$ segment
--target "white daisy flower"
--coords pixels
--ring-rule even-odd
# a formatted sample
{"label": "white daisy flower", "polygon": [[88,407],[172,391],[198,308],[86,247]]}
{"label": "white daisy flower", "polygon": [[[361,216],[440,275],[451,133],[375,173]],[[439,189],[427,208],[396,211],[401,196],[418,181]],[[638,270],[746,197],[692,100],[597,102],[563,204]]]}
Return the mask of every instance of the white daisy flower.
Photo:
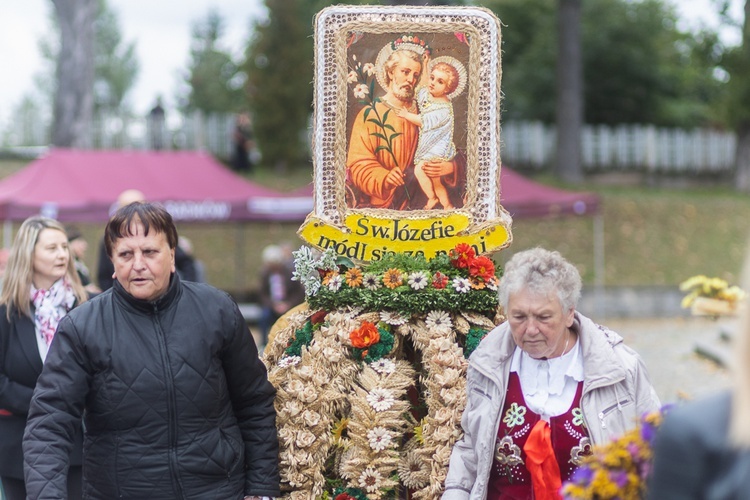
{"label": "white daisy flower", "polygon": [[382,476],[379,471],[371,467],[367,467],[360,475],[358,479],[358,483],[360,487],[365,490],[369,493],[374,493],[378,491],[382,483]]}
{"label": "white daisy flower", "polygon": [[380,320],[390,325],[397,326],[406,323],[407,318],[403,316],[399,313],[395,311],[380,311]]}
{"label": "white daisy flower", "polygon": [[424,271],[416,271],[418,272],[413,272],[408,275],[408,283],[410,287],[414,290],[420,290],[425,288],[429,284],[430,280],[428,274]]}
{"label": "white daisy flower", "polygon": [[374,427],[367,432],[367,437],[370,447],[377,452],[384,450],[392,445],[392,437],[389,431],[383,427]]}
{"label": "white daisy flower", "polygon": [[392,407],[395,401],[394,395],[390,390],[383,388],[374,388],[367,394],[366,398],[371,407],[377,412],[381,412],[387,410]]}
{"label": "white daisy flower", "polygon": [[363,286],[369,290],[376,290],[382,286],[379,276],[373,273],[368,273],[363,276]]}
{"label": "white daisy flower", "polygon": [[292,356],[287,356],[283,357],[278,361],[277,365],[282,368],[293,366],[297,364],[301,361],[301,357],[296,355]]}
{"label": "white daisy flower", "polygon": [[396,369],[396,364],[391,360],[386,358],[382,358],[378,360],[370,363],[370,367],[375,371],[380,374],[389,374],[394,373]]}
{"label": "white daisy flower", "polygon": [[457,277],[453,279],[451,284],[456,291],[460,293],[466,293],[470,291],[471,287],[470,281],[466,278],[461,277]]}
{"label": "white daisy flower", "polygon": [[358,81],[358,77],[357,72],[353,70],[348,73],[347,78],[347,83],[351,84],[356,82]]}
{"label": "white daisy flower", "polygon": [[448,334],[451,332],[453,325],[449,313],[441,310],[433,310],[428,313],[425,322],[426,326],[436,333],[443,334]]}
{"label": "white daisy flower", "polygon": [[367,74],[368,76],[372,76],[375,72],[375,67],[373,63],[366,63],[362,68],[363,73]]}
{"label": "white daisy flower", "polygon": [[493,291],[497,291],[499,282],[497,278],[493,277],[488,281],[485,284],[487,288]]}
{"label": "white daisy flower", "polygon": [[343,283],[343,278],[341,275],[337,275],[333,277],[332,277],[328,283],[328,288],[332,291],[338,291],[341,287]]}
{"label": "white daisy flower", "polygon": [[368,94],[369,96],[369,87],[365,84],[359,84],[354,87],[353,92],[354,96],[359,99],[364,99]]}

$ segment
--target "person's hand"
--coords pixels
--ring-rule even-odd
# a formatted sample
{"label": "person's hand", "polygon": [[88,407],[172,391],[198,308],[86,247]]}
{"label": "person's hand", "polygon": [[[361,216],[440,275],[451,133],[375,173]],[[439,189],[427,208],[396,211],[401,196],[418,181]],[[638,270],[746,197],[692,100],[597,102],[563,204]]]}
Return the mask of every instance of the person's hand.
{"label": "person's hand", "polygon": [[404,185],[404,175],[400,168],[396,167],[389,171],[384,180],[384,189],[390,189]]}
{"label": "person's hand", "polygon": [[455,170],[455,165],[453,161],[432,161],[430,162],[426,162],[423,166],[423,170],[426,175],[431,178],[441,177],[453,174]]}

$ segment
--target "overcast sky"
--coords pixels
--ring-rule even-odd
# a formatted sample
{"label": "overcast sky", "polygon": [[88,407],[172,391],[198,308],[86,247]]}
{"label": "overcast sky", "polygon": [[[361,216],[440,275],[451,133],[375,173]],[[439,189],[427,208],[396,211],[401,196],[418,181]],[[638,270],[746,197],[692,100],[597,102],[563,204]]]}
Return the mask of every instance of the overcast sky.
{"label": "overcast sky", "polygon": [[[226,47],[235,54],[240,54],[245,46],[252,20],[266,15],[262,0],[182,0],[175,2],[160,0],[108,0],[108,4],[118,13],[121,27],[125,40],[135,42],[140,69],[136,84],[129,97],[136,113],[147,113],[157,95],[163,95],[168,108],[174,105],[173,99],[180,80],[180,71],[186,69],[189,59],[189,46],[191,27],[196,21],[204,19],[211,8],[215,6],[225,19],[227,31],[224,40]],[[24,94],[34,88],[34,76],[43,70],[37,42],[49,30],[52,1],[48,0],[0,0],[0,74],[0,127],[4,124],[13,108],[17,106]],[[695,27],[704,22],[714,26],[719,22],[713,14],[712,3],[716,0],[669,0],[677,6],[687,26]],[[741,16],[743,0],[732,0],[737,17]]]}

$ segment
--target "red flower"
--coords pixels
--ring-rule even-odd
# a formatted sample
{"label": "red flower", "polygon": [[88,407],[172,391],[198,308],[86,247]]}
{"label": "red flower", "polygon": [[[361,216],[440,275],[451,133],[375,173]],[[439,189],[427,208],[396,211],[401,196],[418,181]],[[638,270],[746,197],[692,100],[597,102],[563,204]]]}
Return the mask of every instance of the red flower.
{"label": "red flower", "polygon": [[476,255],[473,248],[469,245],[465,243],[459,243],[451,252],[451,259],[452,265],[457,268],[468,268],[471,261]]}
{"label": "red flower", "polygon": [[444,289],[447,285],[450,279],[446,275],[438,271],[433,276],[432,284],[435,289]]}
{"label": "red flower", "polygon": [[494,263],[487,256],[480,256],[471,260],[469,267],[469,274],[473,277],[480,278],[485,282],[489,281],[494,276],[495,270]]}
{"label": "red flower", "polygon": [[346,493],[340,493],[334,497],[334,500],[354,500],[354,497],[353,497]]}
{"label": "red flower", "polygon": [[380,335],[377,326],[370,322],[364,321],[359,329],[354,330],[350,334],[350,341],[355,348],[363,349],[379,342],[380,340]]}

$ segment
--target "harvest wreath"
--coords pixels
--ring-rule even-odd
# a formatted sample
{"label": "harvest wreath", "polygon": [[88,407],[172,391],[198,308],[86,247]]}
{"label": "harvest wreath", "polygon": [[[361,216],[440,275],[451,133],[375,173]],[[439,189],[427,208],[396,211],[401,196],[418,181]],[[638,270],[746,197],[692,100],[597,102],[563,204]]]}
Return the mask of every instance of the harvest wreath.
{"label": "harvest wreath", "polygon": [[282,478],[286,498],[314,498],[357,499],[395,498],[408,491],[412,498],[438,498],[441,494],[453,443],[461,436],[460,420],[465,404],[465,376],[468,355],[490,329],[502,320],[498,310],[497,294],[498,272],[489,257],[477,256],[471,245],[459,244],[448,254],[428,260],[423,257],[400,254],[360,266],[329,251],[318,253],[306,247],[295,253],[296,276],[305,286],[309,310],[293,314],[262,354],[272,383],[277,389],[276,404]]}

